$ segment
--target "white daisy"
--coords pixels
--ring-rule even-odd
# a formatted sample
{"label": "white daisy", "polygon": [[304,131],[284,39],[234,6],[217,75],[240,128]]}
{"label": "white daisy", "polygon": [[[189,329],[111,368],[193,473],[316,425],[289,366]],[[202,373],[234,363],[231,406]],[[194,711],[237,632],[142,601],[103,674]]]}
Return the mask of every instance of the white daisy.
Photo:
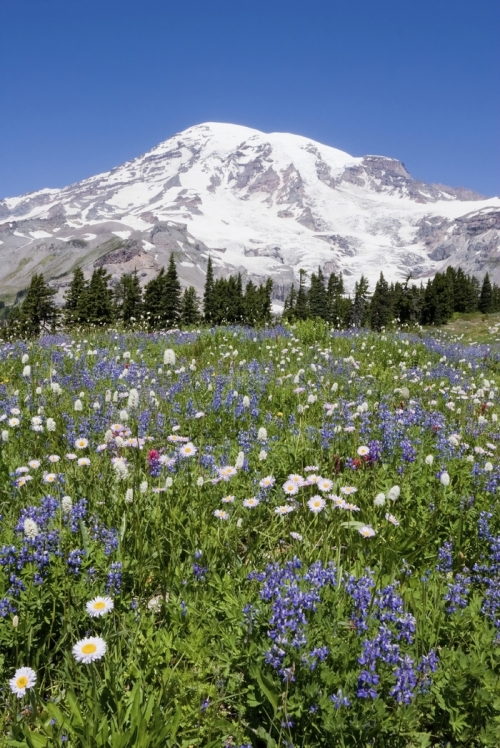
{"label": "white daisy", "polygon": [[331,490],[333,486],[333,482],[329,479],[321,478],[317,484],[317,488],[322,492],[327,492]]}
{"label": "white daisy", "polygon": [[400,523],[399,522],[394,515],[390,514],[391,513],[386,513],[385,515],[385,519],[392,524],[397,527]]}
{"label": "white daisy", "polygon": [[287,505],[282,505],[275,508],[274,513],[280,515],[285,515],[294,511],[294,507],[291,505],[285,504]]}
{"label": "white daisy", "polygon": [[18,427],[20,422],[18,418],[10,418],[8,421],[8,425],[11,427]]}
{"label": "white daisy", "polygon": [[359,532],[363,537],[367,538],[372,537],[376,535],[376,532],[371,526],[367,525],[359,528]]}
{"label": "white daisy", "polygon": [[294,482],[290,480],[289,480],[284,483],[282,487],[284,491],[287,495],[294,495],[298,493],[298,485]]}
{"label": "white daisy", "polygon": [[335,507],[341,508],[345,508],[346,506],[346,500],[341,497],[337,495],[332,495],[328,497],[333,502]]}
{"label": "white daisy", "polygon": [[318,495],[317,495],[310,498],[307,504],[310,510],[314,513],[318,513],[322,511],[326,504],[325,499]]}
{"label": "white daisy", "polygon": [[92,617],[100,617],[113,610],[114,606],[113,600],[109,597],[97,597],[92,600],[86,603],[86,609],[88,614]]}
{"label": "white daisy", "polygon": [[77,464],[80,466],[87,466],[91,464],[91,462],[89,458],[85,457],[84,458],[80,458],[77,460]]}
{"label": "white daisy", "polygon": [[189,457],[194,456],[197,452],[197,448],[190,442],[189,442],[185,444],[179,449],[179,454],[183,457]]}
{"label": "white daisy", "polygon": [[28,464],[31,469],[36,469],[40,467],[40,462],[37,460],[36,459],[29,461]]}
{"label": "white daisy", "polygon": [[23,667],[16,670],[13,678],[10,679],[9,684],[11,690],[19,699],[25,695],[27,689],[33,688],[36,682],[37,677],[35,671],[28,667]]}
{"label": "white daisy", "polygon": [[360,456],[366,456],[368,455],[370,451],[369,447],[365,446],[360,446],[357,450],[357,454]]}
{"label": "white daisy", "polygon": [[295,540],[301,541],[303,540],[303,536],[299,533],[295,532],[291,531],[293,532],[290,532],[290,536]]}
{"label": "white daisy", "polygon": [[243,502],[243,506],[247,508],[253,508],[257,506],[260,502],[259,498],[254,497],[250,497],[252,498],[246,499]]}
{"label": "white daisy", "polygon": [[53,483],[57,481],[57,474],[53,473],[45,473],[43,477],[43,482],[46,483]]}
{"label": "white daisy", "polygon": [[84,449],[89,446],[88,445],[88,440],[82,437],[78,438],[75,442],[75,448],[80,449]]}
{"label": "white daisy", "polygon": [[345,486],[340,488],[340,491],[346,495],[351,495],[357,492],[357,488],[352,486]]}
{"label": "white daisy", "polygon": [[259,485],[260,487],[264,488],[268,488],[274,485],[276,479],[272,476],[267,476],[260,480]]}
{"label": "white daisy", "polygon": [[234,503],[235,499],[235,496],[233,495],[229,495],[225,497],[224,497],[221,499],[222,503],[227,503],[225,504]]}
{"label": "white daisy", "polygon": [[231,477],[237,474],[237,470],[235,467],[231,466],[225,466],[221,468],[218,470],[220,477],[224,479],[224,480],[228,480]]}
{"label": "white daisy", "polygon": [[72,648],[72,652],[77,662],[88,664],[103,657],[106,652],[106,642],[100,637],[87,637],[77,642]]}
{"label": "white daisy", "polygon": [[229,518],[229,514],[222,510],[218,509],[213,512],[213,513],[216,518],[223,520],[228,520]]}

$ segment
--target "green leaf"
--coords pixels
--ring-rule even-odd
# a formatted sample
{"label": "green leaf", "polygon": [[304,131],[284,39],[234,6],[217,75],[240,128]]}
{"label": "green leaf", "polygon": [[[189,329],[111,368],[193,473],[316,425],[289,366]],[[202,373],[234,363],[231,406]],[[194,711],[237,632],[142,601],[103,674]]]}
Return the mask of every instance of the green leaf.
{"label": "green leaf", "polygon": [[87,555],[89,555],[89,550],[90,548],[88,531],[82,519],[79,520],[79,525],[82,537],[82,541],[84,549],[85,550]]}
{"label": "green leaf", "polygon": [[84,721],[81,713],[79,708],[76,696],[73,692],[69,691],[68,690],[67,695],[68,706],[79,728],[84,726]]}
{"label": "green leaf", "polygon": [[257,666],[251,668],[251,675],[256,679],[263,694],[265,695],[275,711],[277,710],[279,702],[279,693],[273,681],[263,673],[260,670]]}

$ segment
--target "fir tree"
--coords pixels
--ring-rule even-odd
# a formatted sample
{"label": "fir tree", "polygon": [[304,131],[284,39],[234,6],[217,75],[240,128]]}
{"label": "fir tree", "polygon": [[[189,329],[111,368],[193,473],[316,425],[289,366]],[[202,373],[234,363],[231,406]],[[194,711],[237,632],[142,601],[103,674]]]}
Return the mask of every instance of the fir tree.
{"label": "fir tree", "polygon": [[77,312],[81,319],[91,324],[102,326],[108,325],[112,323],[114,317],[113,300],[113,294],[108,285],[111,277],[107,272],[103,266],[93,271],[89,285],[81,295],[78,307]]}
{"label": "fir tree", "polygon": [[200,320],[199,301],[194,287],[192,286],[185,289],[182,297],[181,303],[180,316],[181,324],[186,326],[198,324]]}
{"label": "fir tree", "polygon": [[369,287],[368,280],[362,275],[359,281],[355,283],[355,292],[352,307],[352,322],[357,327],[363,327],[367,324],[369,317],[369,296],[368,289]]}
{"label": "fir tree", "polygon": [[207,271],[203,299],[203,310],[204,318],[207,323],[212,323],[215,315],[214,298],[214,278],[212,261],[209,255],[207,266]]}
{"label": "fir tree", "polygon": [[163,290],[162,308],[163,318],[167,325],[171,326],[177,324],[180,318],[181,296],[181,286],[178,278],[176,265],[173,253],[171,253]]}
{"label": "fir tree", "polygon": [[295,319],[295,312],[296,306],[297,292],[293,283],[290,290],[290,291],[286,298],[285,297],[283,312],[283,318],[292,323]]}
{"label": "fir tree", "polygon": [[114,291],[115,305],[117,318],[121,320],[125,325],[129,326],[141,318],[143,307],[142,290],[136,271],[132,274],[125,274],[121,277],[116,286]]}
{"label": "fir tree", "polygon": [[379,331],[388,326],[392,319],[392,301],[389,286],[382,272],[375,288],[370,307],[370,324],[372,329]]}
{"label": "fir tree", "polygon": [[480,295],[478,308],[480,312],[484,314],[491,313],[493,310],[492,288],[488,272],[484,277]]}
{"label": "fir tree", "polygon": [[325,320],[329,320],[328,297],[323,274],[319,266],[317,275],[312,273],[311,280],[311,284],[309,292],[309,313],[312,318],[319,318]]}
{"label": "fir tree", "polygon": [[58,310],[53,300],[56,290],[49,288],[46,284],[42,274],[34,274],[31,279],[30,285],[22,303],[17,312],[12,315],[10,321],[12,331],[25,337],[34,337],[45,331],[54,332],[59,314]]}
{"label": "fir tree", "polygon": [[305,281],[307,274],[306,270],[300,269],[299,272],[299,287],[296,298],[294,314],[294,318],[298,320],[303,320],[307,319],[309,315],[308,294],[307,290],[305,286]]}
{"label": "fir tree", "polygon": [[166,279],[164,267],[161,267],[159,273],[146,284],[144,294],[144,313],[148,321],[148,324],[151,329],[160,329],[164,321],[163,314],[163,308],[164,288]]}
{"label": "fir tree", "polygon": [[85,280],[83,272],[81,268],[77,267],[74,272],[72,281],[65,296],[65,303],[63,309],[64,319],[65,325],[72,326],[87,320],[82,319],[80,314],[81,304],[81,300],[87,289],[88,285]]}

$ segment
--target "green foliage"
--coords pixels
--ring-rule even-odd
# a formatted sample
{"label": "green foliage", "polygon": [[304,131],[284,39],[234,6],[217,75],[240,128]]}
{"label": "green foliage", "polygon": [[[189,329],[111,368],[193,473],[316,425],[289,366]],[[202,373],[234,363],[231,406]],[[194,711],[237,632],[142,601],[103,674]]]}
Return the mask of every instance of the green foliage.
{"label": "green foliage", "polygon": [[12,336],[20,336],[28,338],[36,337],[43,332],[54,331],[59,317],[59,312],[53,299],[57,291],[48,287],[42,274],[34,274],[32,278],[28,289],[19,307],[13,309],[8,319],[8,334]]}

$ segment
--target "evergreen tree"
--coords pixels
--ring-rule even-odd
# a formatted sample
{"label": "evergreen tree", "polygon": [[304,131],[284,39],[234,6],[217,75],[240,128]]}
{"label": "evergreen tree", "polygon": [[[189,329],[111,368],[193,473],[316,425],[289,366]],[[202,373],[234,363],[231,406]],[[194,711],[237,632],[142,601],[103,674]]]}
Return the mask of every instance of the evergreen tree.
{"label": "evergreen tree", "polygon": [[72,281],[65,296],[65,303],[63,309],[64,321],[66,325],[71,326],[86,321],[82,319],[79,312],[81,307],[81,300],[87,289],[88,285],[85,280],[83,272],[81,268],[77,267],[74,272]]}
{"label": "evergreen tree", "polygon": [[180,316],[181,324],[186,326],[198,324],[200,320],[199,301],[194,287],[190,286],[184,290],[181,302]]}
{"label": "evergreen tree", "polygon": [[180,317],[181,299],[181,286],[178,278],[176,265],[173,253],[171,253],[163,290],[162,308],[163,318],[168,326],[176,325],[179,321]]}
{"label": "evergreen tree", "polygon": [[492,288],[488,272],[484,277],[479,300],[479,311],[485,314],[493,312],[493,305]]}
{"label": "evergreen tree", "polygon": [[46,331],[54,332],[58,320],[59,312],[53,300],[56,290],[49,288],[46,284],[42,274],[34,274],[31,279],[30,285],[20,307],[11,317],[9,326],[14,333],[27,337],[35,337]]}
{"label": "evergreen tree", "polygon": [[352,323],[357,327],[365,327],[369,319],[369,295],[368,291],[369,285],[367,279],[362,275],[359,281],[355,283],[355,292],[352,307]]}
{"label": "evergreen tree", "polygon": [[146,284],[144,294],[144,313],[147,319],[150,329],[158,329],[162,327],[164,321],[163,312],[163,302],[166,278],[164,267],[161,267],[159,273]]}
{"label": "evergreen tree", "polygon": [[205,321],[212,324],[215,315],[214,300],[214,278],[212,261],[210,255],[208,259],[206,277],[203,300],[203,312]]}
{"label": "evergreen tree", "polygon": [[327,292],[328,318],[336,327],[341,328],[349,324],[351,312],[351,303],[349,299],[344,296],[344,286],[342,272],[338,276],[332,272],[328,281]]}
{"label": "evergreen tree", "polygon": [[285,299],[284,303],[283,314],[283,318],[292,323],[295,319],[295,314],[297,294],[294,284],[293,283],[289,293]]}
{"label": "evergreen tree", "polygon": [[253,325],[257,324],[260,315],[259,310],[259,297],[258,290],[254,283],[251,280],[247,282],[243,303],[244,310],[243,317],[244,324]]}
{"label": "evergreen tree", "polygon": [[382,328],[387,327],[392,320],[392,301],[389,286],[382,272],[375,288],[370,307],[370,324],[372,329],[380,331]]}
{"label": "evergreen tree", "polygon": [[100,267],[94,270],[89,284],[85,291],[81,294],[77,312],[81,319],[88,323],[101,326],[110,325],[114,319],[113,298],[113,293],[108,284],[111,277],[107,272],[104,267]]}
{"label": "evergreen tree", "polygon": [[313,273],[311,277],[311,284],[309,292],[309,313],[312,318],[319,318],[324,320],[328,320],[330,316],[329,312],[328,297],[323,274],[321,269],[319,266],[317,275]]}
{"label": "evergreen tree", "polygon": [[296,299],[294,313],[294,319],[299,320],[303,320],[307,319],[309,315],[308,292],[305,286],[305,281],[307,274],[306,270],[300,269],[299,272],[299,287]]}
{"label": "evergreen tree", "polygon": [[115,308],[117,318],[123,322],[126,326],[132,325],[141,318],[143,307],[142,290],[136,271],[132,274],[124,274],[118,282],[114,290]]}
{"label": "evergreen tree", "polygon": [[453,312],[449,281],[445,274],[437,273],[432,281],[428,281],[424,296],[422,311],[422,324],[431,325],[439,325],[446,324],[451,317]]}

